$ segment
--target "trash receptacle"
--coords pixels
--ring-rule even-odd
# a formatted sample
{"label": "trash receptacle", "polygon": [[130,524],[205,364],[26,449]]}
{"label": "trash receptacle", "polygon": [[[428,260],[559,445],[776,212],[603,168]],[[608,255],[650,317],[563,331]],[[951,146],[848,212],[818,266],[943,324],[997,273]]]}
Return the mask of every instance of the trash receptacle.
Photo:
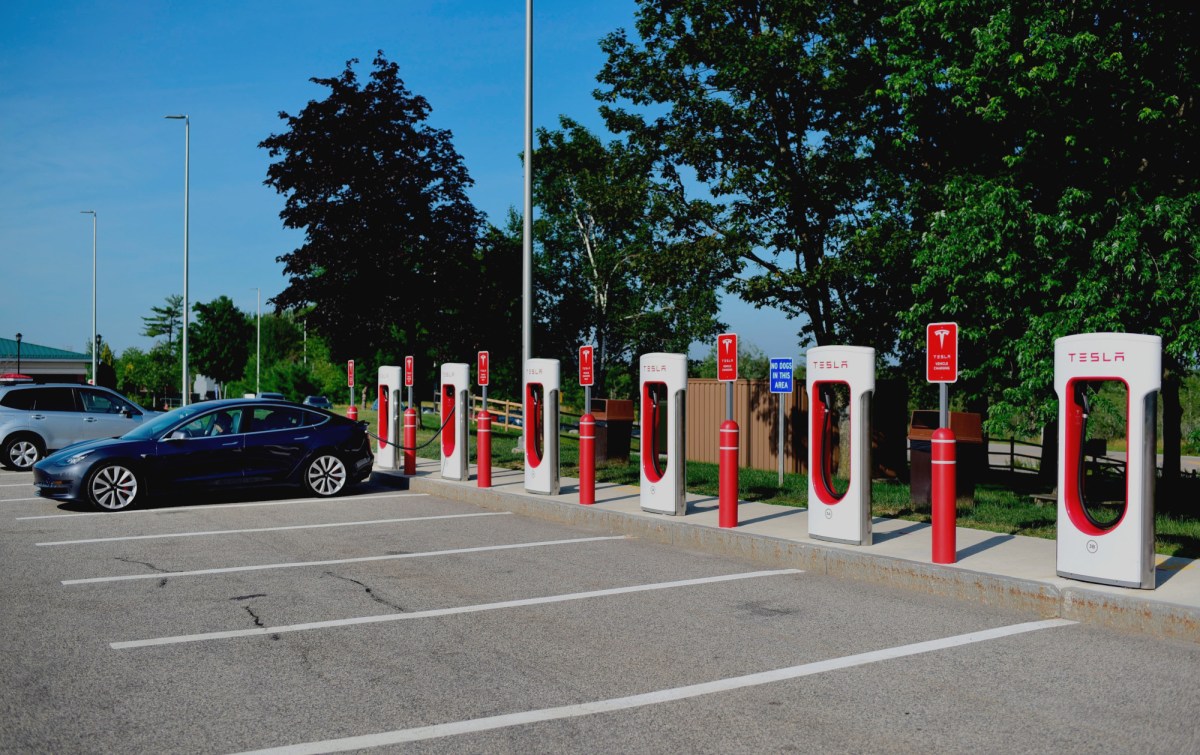
{"label": "trash receptacle", "polygon": [[596,420],[595,458],[597,463],[610,460],[628,462],[630,454],[632,428],[634,416],[632,400],[608,399],[596,399],[592,401],[593,415]]}
{"label": "trash receptacle", "polygon": [[[976,484],[983,476],[987,457],[983,442],[980,413],[950,412],[950,428],[955,435],[956,447],[956,475],[957,499],[973,503]],[[928,507],[931,503],[931,455],[932,435],[939,425],[939,412],[935,410],[917,410],[912,413],[909,428],[910,499],[912,503]]]}

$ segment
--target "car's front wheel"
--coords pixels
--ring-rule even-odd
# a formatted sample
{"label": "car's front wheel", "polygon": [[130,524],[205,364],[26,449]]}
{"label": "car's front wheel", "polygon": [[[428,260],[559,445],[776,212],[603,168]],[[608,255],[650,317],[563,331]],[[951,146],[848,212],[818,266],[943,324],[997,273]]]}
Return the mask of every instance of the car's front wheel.
{"label": "car's front wheel", "polygon": [[21,434],[8,438],[3,445],[2,461],[5,466],[18,471],[29,471],[35,463],[44,456],[44,447],[37,436],[26,434]]}
{"label": "car's front wheel", "polygon": [[142,491],[139,477],[131,468],[119,463],[110,463],[99,467],[90,474],[86,483],[86,491],[89,502],[96,507],[105,511],[117,511],[130,508],[138,501]]}
{"label": "car's front wheel", "polygon": [[304,471],[304,483],[307,490],[318,497],[329,497],[337,495],[345,490],[349,479],[348,471],[343,461],[336,455],[329,453],[322,453],[309,462]]}

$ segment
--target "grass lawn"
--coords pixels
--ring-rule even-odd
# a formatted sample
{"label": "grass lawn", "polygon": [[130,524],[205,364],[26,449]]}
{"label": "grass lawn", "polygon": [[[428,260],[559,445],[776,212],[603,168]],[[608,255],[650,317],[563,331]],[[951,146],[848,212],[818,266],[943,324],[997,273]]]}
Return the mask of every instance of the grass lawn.
{"label": "grass lawn", "polygon": [[[976,489],[974,504],[960,500],[957,510],[957,525],[965,527],[1000,533],[1054,539],[1056,532],[1056,506],[1039,505],[1028,495],[997,484],[979,484]],[[783,488],[778,486],[778,472],[742,468],[739,472],[739,499],[796,507],[807,506],[807,479],[805,475],[785,474]],[[1193,516],[1175,516],[1159,513],[1156,517],[1156,553],[1191,558],[1200,558],[1200,520]],[[910,501],[910,489],[906,483],[877,481],[872,485],[872,514],[876,516],[930,523],[929,511],[916,509]],[[523,458],[514,452],[520,437],[517,430],[505,430],[493,425],[492,462],[494,467],[521,469]],[[718,466],[710,463],[690,462],[688,466],[688,488],[691,493],[718,496]],[[635,455],[632,463],[606,463],[596,469],[596,480],[637,486],[640,478]],[[563,434],[560,444],[560,469],[563,476],[578,477],[578,438]],[[432,440],[440,423],[436,414],[422,414],[417,445]],[[435,442],[417,452],[423,458],[439,458],[439,449]],[[376,430],[376,413],[368,409],[359,411],[359,419],[369,421],[372,433]],[[475,439],[472,434],[470,461],[476,463]],[[632,451],[638,451],[638,440],[634,438]],[[338,407],[338,413],[345,414],[345,407]]]}

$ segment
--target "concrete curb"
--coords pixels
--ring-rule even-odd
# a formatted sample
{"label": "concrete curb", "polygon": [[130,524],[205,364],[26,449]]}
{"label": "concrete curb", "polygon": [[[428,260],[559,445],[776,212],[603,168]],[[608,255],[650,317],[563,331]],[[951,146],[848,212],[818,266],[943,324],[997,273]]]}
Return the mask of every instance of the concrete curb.
{"label": "concrete curb", "polygon": [[630,513],[495,488],[479,488],[473,483],[447,481],[423,474],[410,478],[397,474],[375,471],[371,481],[571,526],[577,526],[710,553],[741,558],[775,568],[795,568],[814,573],[899,588],[1035,614],[1044,618],[1063,618],[1113,629],[1200,643],[1200,607],[1153,599],[1153,592],[1120,594],[1079,586],[1062,587],[1042,581],[989,573],[828,546],[812,541],[804,542],[687,522],[673,517]]}

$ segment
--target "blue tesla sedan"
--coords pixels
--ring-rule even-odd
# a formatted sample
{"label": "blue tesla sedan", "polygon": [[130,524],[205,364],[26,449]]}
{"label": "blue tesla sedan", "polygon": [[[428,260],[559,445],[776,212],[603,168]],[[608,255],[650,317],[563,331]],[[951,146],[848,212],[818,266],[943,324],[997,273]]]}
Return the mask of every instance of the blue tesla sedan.
{"label": "blue tesla sedan", "polygon": [[229,399],[189,405],[154,418],[120,437],[76,443],[42,459],[34,467],[34,483],[40,497],[68,501],[86,501],[102,511],[118,511],[135,506],[148,496],[183,489],[226,489],[259,486],[294,485],[320,497],[336,496],[369,476],[374,458],[365,422],[355,422],[340,416],[288,402],[265,399]]}

